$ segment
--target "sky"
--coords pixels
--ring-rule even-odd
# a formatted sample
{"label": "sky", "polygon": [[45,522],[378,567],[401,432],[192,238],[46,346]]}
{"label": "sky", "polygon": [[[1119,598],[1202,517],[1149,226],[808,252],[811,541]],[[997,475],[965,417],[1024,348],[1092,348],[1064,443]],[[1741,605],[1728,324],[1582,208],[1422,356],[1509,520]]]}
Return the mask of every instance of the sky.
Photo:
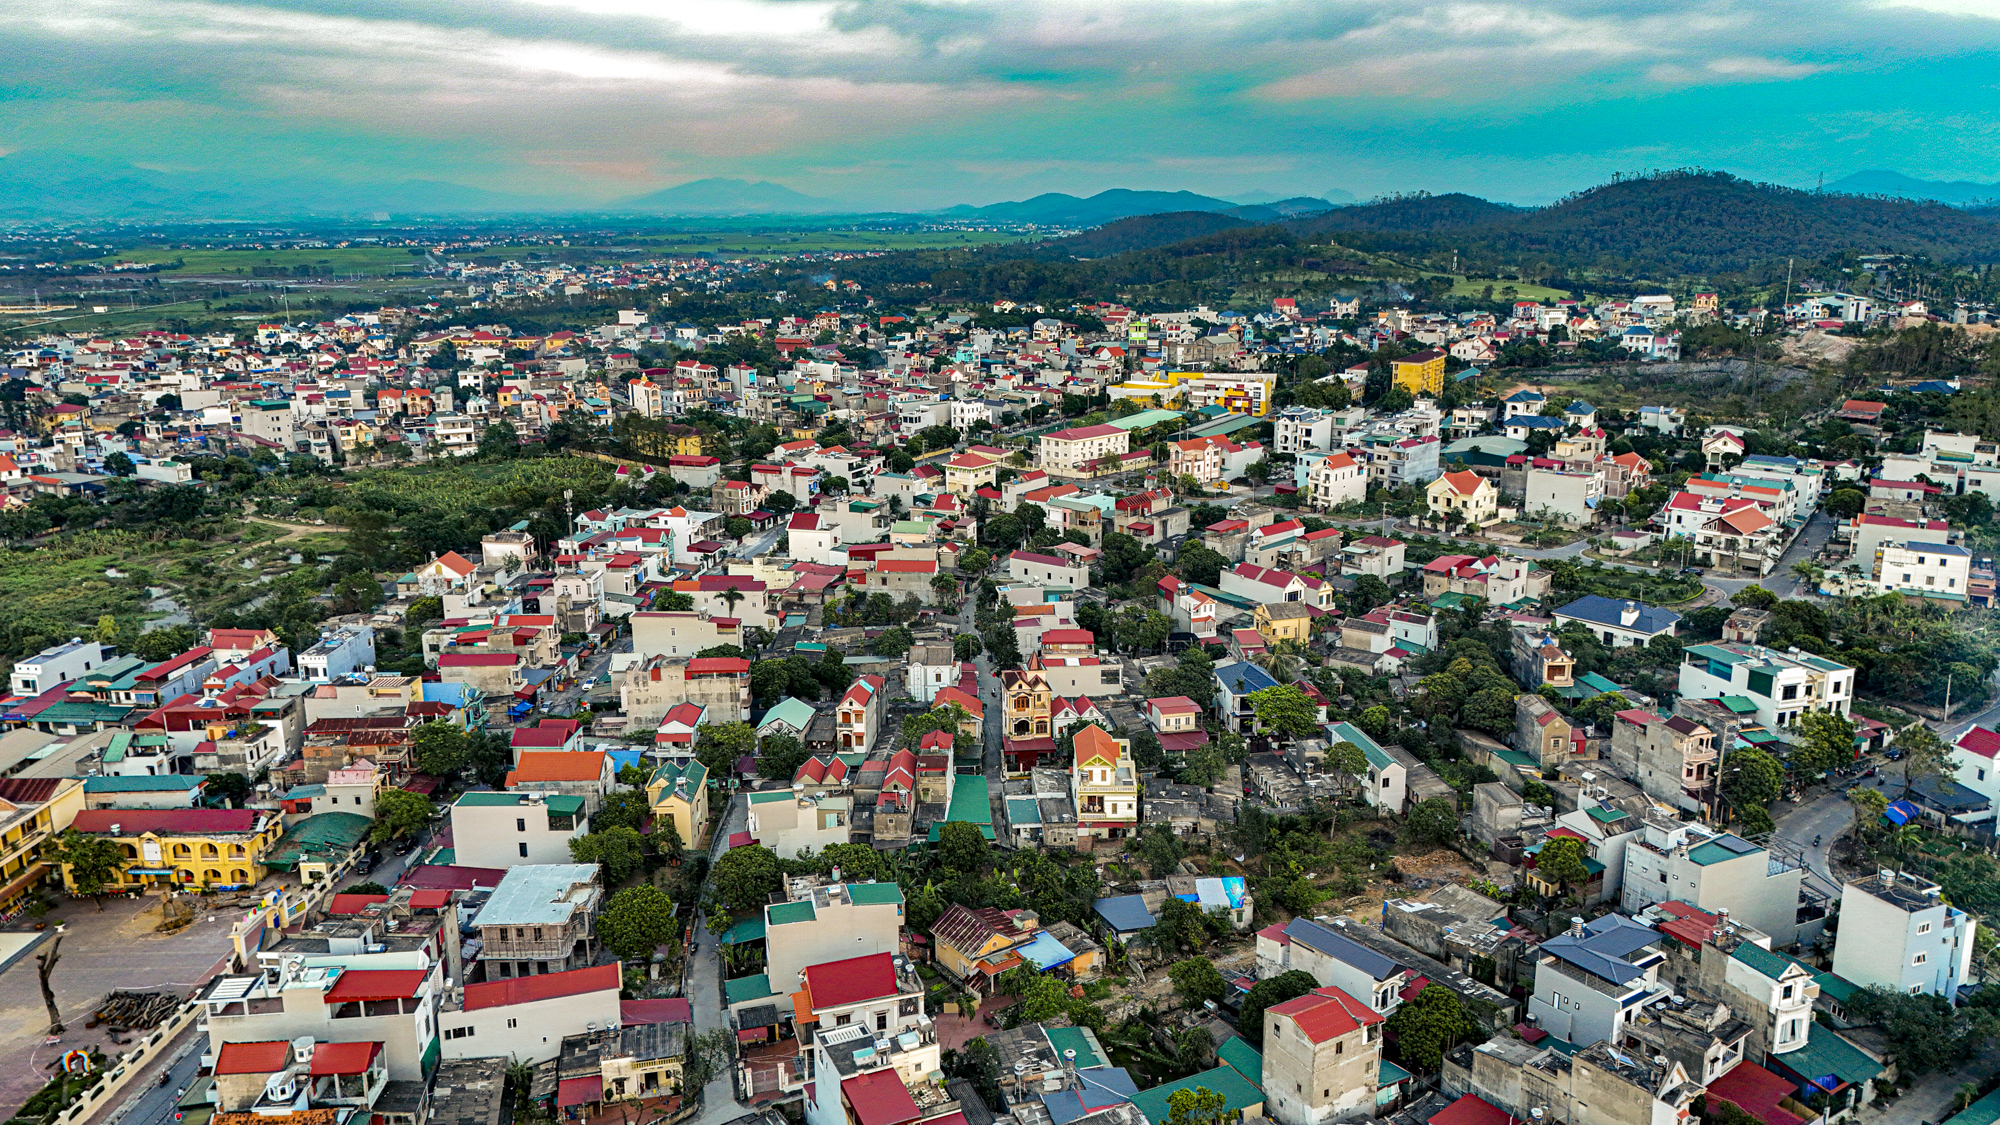
{"label": "sky", "polygon": [[339,0],[251,3],[232,0],[10,0],[0,36],[0,153],[57,151],[188,175],[372,180],[433,179],[584,204],[609,202],[707,176],[764,180],[866,209],[917,209],[1115,188],[1186,189],[1218,196],[1465,191],[1506,202],[1543,203],[1623,173],[1694,165],[1800,187],[1879,167],[1931,179],[2000,180],[2000,0],[1343,0]]}

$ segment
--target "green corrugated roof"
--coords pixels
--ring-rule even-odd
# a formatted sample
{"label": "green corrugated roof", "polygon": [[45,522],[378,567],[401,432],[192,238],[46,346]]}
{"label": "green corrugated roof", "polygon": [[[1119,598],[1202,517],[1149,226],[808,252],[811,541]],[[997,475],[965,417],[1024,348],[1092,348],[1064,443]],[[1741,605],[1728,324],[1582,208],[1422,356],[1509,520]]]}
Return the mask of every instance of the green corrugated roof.
{"label": "green corrugated roof", "polygon": [[1091,1036],[1086,1034],[1084,1029],[1076,1027],[1045,1028],[1045,1035],[1056,1051],[1058,1058],[1066,1058],[1064,1053],[1070,1049],[1076,1052],[1074,1064],[1077,1069],[1109,1065],[1110,1061],[1093,1044]]}
{"label": "green corrugated roof", "polygon": [[848,892],[850,900],[857,905],[903,904],[904,896],[899,885],[894,882],[877,882],[862,884],[848,884]]}
{"label": "green corrugated roof", "polygon": [[778,995],[771,987],[767,974],[758,974],[753,976],[724,981],[725,1004],[730,1006],[755,1000],[768,998]]}
{"label": "green corrugated roof", "polygon": [[1589,816],[1601,823],[1610,824],[1629,817],[1629,813],[1619,809],[1602,806],[1595,806],[1585,811]]}
{"label": "green corrugated roof", "polygon": [[767,933],[765,921],[759,917],[750,917],[739,921],[718,939],[724,944],[735,944],[763,940]]}
{"label": "green corrugated roof", "polygon": [[749,796],[749,804],[767,804],[794,799],[794,794],[788,790],[776,790],[772,791],[752,792]]}
{"label": "green corrugated roof", "polygon": [[355,813],[329,812],[309,817],[295,824],[261,860],[266,867],[288,870],[293,869],[302,855],[309,855],[315,859],[337,860],[346,856],[365,838],[373,823],[371,818]]}
{"label": "green corrugated roof", "polygon": [[581,815],[585,807],[584,797],[565,794],[551,794],[546,796],[543,802],[551,813],[575,816]]}
{"label": "green corrugated roof", "polygon": [[1864,1085],[1885,1072],[1885,1067],[1859,1048],[1838,1035],[1830,1028],[1809,1025],[1807,1043],[1795,1051],[1774,1057],[1783,1065],[1808,1080],[1831,1074],[1847,1084]]}
{"label": "green corrugated roof", "polygon": [[1720,697],[1719,702],[1733,713],[1740,714],[1753,713],[1756,709],[1756,704],[1746,696],[1736,695],[1725,695]]}
{"label": "green corrugated roof", "polygon": [[933,824],[929,836],[930,843],[939,841],[942,824],[953,821],[969,822],[978,826],[983,837],[988,840],[996,839],[991,823],[991,811],[989,781],[984,775],[960,776],[955,783],[951,801],[944,820]]}
{"label": "green corrugated roof", "polygon": [[1008,797],[1006,801],[1008,822],[1012,827],[1037,826],[1042,823],[1038,799],[1031,797]]}
{"label": "green corrugated roof", "polygon": [[1751,659],[1749,656],[1714,645],[1703,644],[1688,647],[1685,651],[1709,659],[1731,664],[1744,663]]}
{"label": "green corrugated roof", "polygon": [[1394,764],[1394,760],[1371,738],[1351,723],[1343,721],[1329,725],[1335,742],[1344,741],[1351,742],[1362,750],[1370,766],[1378,770],[1384,770]]}
{"label": "green corrugated roof", "polygon": [[769,925],[773,926],[816,921],[816,913],[813,903],[809,900],[799,900],[766,907],[766,920]]}
{"label": "green corrugated roof", "polygon": [[788,697],[767,711],[757,729],[761,735],[765,728],[776,722],[781,722],[795,729],[802,731],[809,725],[814,713],[814,708],[808,703],[793,697]]}
{"label": "green corrugated roof", "polygon": [[1860,987],[1830,972],[1820,971],[1814,973],[1814,979],[1819,984],[1822,995],[1828,997],[1835,1003],[1845,1004]]}
{"label": "green corrugated roof", "polygon": [[1729,953],[1732,958],[1774,981],[1778,980],[1792,966],[1800,963],[1783,954],[1770,951],[1746,942],[1741,942]]}
{"label": "green corrugated roof", "polygon": [[1705,866],[1738,858],[1743,855],[1757,855],[1762,853],[1762,849],[1756,849],[1746,852],[1739,852],[1712,840],[1691,848],[1687,857],[1698,865]]}
{"label": "green corrugated roof", "polygon": [[1262,1055],[1241,1036],[1233,1036],[1216,1050],[1217,1060],[1232,1067],[1248,1081],[1262,1090]]}
{"label": "green corrugated roof", "polygon": [[122,762],[132,739],[132,733],[128,731],[120,731],[115,734],[103,753],[102,761],[106,764],[114,764]]}
{"label": "green corrugated roof", "polygon": [[1539,774],[1541,766],[1537,760],[1524,752],[1510,749],[1502,749],[1494,752],[1494,756],[1521,770],[1526,770]]}
{"label": "green corrugated roof", "polygon": [[1399,1082],[1407,1080],[1412,1077],[1412,1073],[1385,1059],[1380,1062],[1378,1074],[1378,1086],[1386,1086]]}
{"label": "green corrugated roof", "polygon": [[1132,1103],[1142,1111],[1152,1125],[1165,1125],[1169,1115],[1169,1097],[1182,1090],[1205,1088],[1224,1097],[1223,1118],[1233,1117],[1245,1110],[1261,1105],[1265,1099],[1263,1091],[1248,1081],[1231,1066],[1225,1064],[1173,1082],[1142,1091],[1132,1097]]}
{"label": "green corrugated roof", "polygon": [[524,803],[524,794],[506,791],[482,791],[462,793],[454,803],[455,806],[482,807],[518,806]]}
{"label": "green corrugated roof", "polygon": [[1178,420],[1183,416],[1180,412],[1161,409],[1150,409],[1121,418],[1108,420],[1107,424],[1117,428],[1132,432]]}
{"label": "green corrugated roof", "polygon": [[1943,1125],[1995,1125],[2000,1122],[2000,1088],[1972,1103],[1967,1109],[1944,1120]]}
{"label": "green corrugated roof", "polygon": [[171,774],[128,776],[108,775],[85,778],[84,789],[87,794],[114,792],[138,792],[191,790],[205,783],[204,776]]}

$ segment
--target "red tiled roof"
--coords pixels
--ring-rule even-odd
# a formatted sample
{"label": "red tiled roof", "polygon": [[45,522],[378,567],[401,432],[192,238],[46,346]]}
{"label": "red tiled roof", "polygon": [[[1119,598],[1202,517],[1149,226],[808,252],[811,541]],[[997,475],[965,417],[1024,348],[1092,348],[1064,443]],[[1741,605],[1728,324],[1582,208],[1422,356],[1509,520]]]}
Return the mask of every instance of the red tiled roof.
{"label": "red tiled roof", "polygon": [[750,661],[744,658],[732,658],[713,657],[690,659],[684,675],[743,673],[749,671]]}
{"label": "red tiled roof", "polygon": [[807,986],[812,995],[815,1010],[834,1008],[895,994],[897,988],[893,963],[890,953],[881,953],[810,966],[805,971]]}
{"label": "red tiled roof", "polygon": [[1291,1017],[1306,1036],[1315,1043],[1322,1043],[1372,1024],[1384,1022],[1384,1017],[1336,987],[1322,987],[1306,995],[1268,1009],[1270,1013]]}
{"label": "red tiled roof", "polygon": [[2000,733],[1981,726],[1973,726],[1956,743],[1957,747],[1984,758],[1992,759],[2000,754]]}
{"label": "red tiled roof", "polygon": [[1518,1125],[1518,1119],[1473,1094],[1466,1094],[1429,1119],[1428,1125]]}
{"label": "red tiled roof", "polygon": [[350,915],[362,913],[366,907],[375,903],[386,902],[390,897],[386,894],[335,894],[329,904],[328,911],[329,915]]}
{"label": "red tiled roof", "polygon": [[520,662],[519,655],[504,653],[459,653],[440,655],[439,668],[470,667],[511,667]]}
{"label": "red tiled roof", "polygon": [[535,752],[521,753],[517,767],[507,775],[506,784],[509,788],[520,782],[586,782],[599,780],[602,776],[606,756],[603,751],[571,751]]}
{"label": "red tiled roof", "polygon": [[328,1003],[413,998],[427,975],[426,970],[345,970],[326,994]]}
{"label": "red tiled roof", "polygon": [[225,1042],[218,1053],[214,1070],[215,1075],[269,1074],[284,1070],[291,1062],[291,1046],[287,1040],[253,1042]]}
{"label": "red tiled roof", "polygon": [[319,1043],[314,1046],[310,1069],[311,1076],[332,1076],[359,1075],[366,1072],[370,1064],[383,1049],[383,1043],[376,1041],[359,1042]]}
{"label": "red tiled roof", "polygon": [[84,833],[109,833],[115,825],[121,835],[134,836],[150,832],[162,835],[199,835],[225,833],[249,833],[255,830],[261,814],[254,810],[192,809],[144,810],[122,809],[97,809],[77,812],[71,826]]}
{"label": "red tiled roof", "polygon": [[621,985],[618,964],[609,964],[587,968],[465,985],[463,1009],[469,1012],[488,1008],[521,1004],[606,990],[617,991]]}
{"label": "red tiled roof", "polygon": [[858,1125],[897,1125],[918,1119],[921,1113],[896,1071],[891,1068],[856,1075],[843,1080],[841,1084],[843,1095],[851,1107]]}

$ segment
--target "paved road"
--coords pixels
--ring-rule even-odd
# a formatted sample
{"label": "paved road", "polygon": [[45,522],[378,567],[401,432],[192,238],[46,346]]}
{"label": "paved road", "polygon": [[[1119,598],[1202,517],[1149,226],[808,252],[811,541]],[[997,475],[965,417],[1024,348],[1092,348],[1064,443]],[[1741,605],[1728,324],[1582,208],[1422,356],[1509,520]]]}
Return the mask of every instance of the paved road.
{"label": "paved road", "polygon": [[197,1076],[206,1039],[190,1024],[170,1047],[167,1058],[172,1060],[172,1052],[192,1046],[178,1061],[173,1061],[167,1069],[170,1079],[164,1086],[159,1083],[160,1068],[155,1068],[143,1075],[112,1104],[93,1117],[92,1125],[105,1119],[136,1090],[142,1091],[136,1104],[120,1120],[120,1125],[170,1125],[174,1118],[180,1098]]}
{"label": "paved road", "polygon": [[1846,789],[1856,784],[1878,786],[1892,802],[1904,794],[1904,776],[1894,765],[1885,768],[1874,778],[1834,782],[1796,806],[1778,813],[1775,836],[1799,844],[1812,882],[1819,889],[1837,898],[1841,884],[1830,868],[1829,854],[1841,837],[1852,825],[1854,808],[1845,795]]}
{"label": "paved road", "polygon": [[[697,917],[694,933],[696,944],[687,985],[687,996],[691,1003],[695,1031],[702,1032],[725,1028],[727,1023],[720,987],[721,980],[717,939],[706,930],[705,919]],[[704,1108],[688,1125],[720,1125],[742,1115],[744,1110],[735,1097],[733,1063],[703,1089]],[[729,836],[747,826],[747,799],[739,795],[732,797],[718,826],[710,851],[711,862],[720,859]]]}

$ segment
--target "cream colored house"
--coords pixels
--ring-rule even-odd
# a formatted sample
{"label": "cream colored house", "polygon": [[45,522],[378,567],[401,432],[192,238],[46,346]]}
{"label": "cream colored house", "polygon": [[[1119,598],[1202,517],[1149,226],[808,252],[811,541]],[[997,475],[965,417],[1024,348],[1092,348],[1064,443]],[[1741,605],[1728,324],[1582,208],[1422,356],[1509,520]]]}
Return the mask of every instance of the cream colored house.
{"label": "cream colored house", "polygon": [[1490,481],[1470,471],[1445,473],[1427,487],[1428,506],[1433,518],[1441,523],[1457,522],[1464,525],[1487,525],[1498,519],[1499,492]]}

